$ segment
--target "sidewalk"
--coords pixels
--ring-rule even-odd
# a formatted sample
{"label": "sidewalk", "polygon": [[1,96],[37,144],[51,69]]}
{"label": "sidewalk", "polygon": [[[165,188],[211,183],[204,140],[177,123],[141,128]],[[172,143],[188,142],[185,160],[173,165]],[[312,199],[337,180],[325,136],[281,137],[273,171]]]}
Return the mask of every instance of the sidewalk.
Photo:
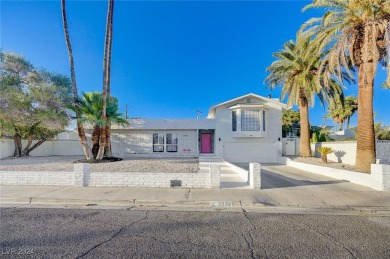
{"label": "sidewalk", "polygon": [[[143,206],[166,207],[211,207],[215,205],[219,206],[255,208],[270,207],[290,207],[323,208],[368,207],[378,207],[390,209],[390,192],[368,191],[314,190],[302,188],[278,188],[262,190],[230,189],[180,189],[103,187],[33,186],[0,186],[0,200],[1,206],[5,206],[13,204],[54,205],[93,205],[116,206]],[[223,201],[227,203],[214,203],[219,201]]]}

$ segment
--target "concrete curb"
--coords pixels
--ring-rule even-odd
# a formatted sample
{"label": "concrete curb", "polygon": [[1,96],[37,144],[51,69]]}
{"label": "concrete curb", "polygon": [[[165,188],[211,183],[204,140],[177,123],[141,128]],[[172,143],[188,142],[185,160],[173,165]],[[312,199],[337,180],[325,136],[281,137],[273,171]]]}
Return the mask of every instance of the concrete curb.
{"label": "concrete curb", "polygon": [[234,201],[230,202],[229,206],[212,206],[211,201],[201,200],[203,201],[185,200],[174,201],[172,200],[139,200],[135,199],[123,200],[109,200],[103,199],[99,200],[77,199],[60,199],[48,198],[33,197],[29,198],[0,198],[0,204],[4,205],[9,204],[54,205],[82,205],[89,206],[94,205],[109,206],[130,207],[134,206],[139,207],[191,207],[226,208],[259,208],[274,207],[271,205],[249,201]]}

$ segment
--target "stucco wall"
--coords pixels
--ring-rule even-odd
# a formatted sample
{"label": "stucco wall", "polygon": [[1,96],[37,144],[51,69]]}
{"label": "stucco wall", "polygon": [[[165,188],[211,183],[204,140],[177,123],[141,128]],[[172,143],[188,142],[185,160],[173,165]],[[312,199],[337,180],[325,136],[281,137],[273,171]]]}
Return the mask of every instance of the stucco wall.
{"label": "stucco wall", "polygon": [[[178,152],[169,152],[157,153],[155,154],[180,155],[184,155],[186,154],[193,155],[198,153],[198,143],[196,130],[119,130],[121,131],[113,130],[112,135],[112,149],[114,155],[129,154],[152,154],[152,139],[153,133],[163,133],[166,138],[166,133],[176,133],[178,136]],[[70,133],[62,133],[56,137],[54,141],[47,141],[35,149],[29,154],[33,156],[72,155],[84,155],[81,145],[78,140],[77,134],[72,132]],[[12,139],[0,139],[0,159],[7,157],[12,156],[14,152],[14,143]],[[27,144],[27,140],[22,140],[23,147]],[[91,146],[90,137],[88,141]]]}
{"label": "stucco wall", "polygon": [[[331,161],[338,162],[346,164],[354,165],[356,160],[356,148],[357,146],[356,141],[342,141],[338,142],[322,142],[314,144],[315,143],[311,143],[312,155],[316,157],[322,157],[316,149],[322,146],[327,147],[331,147],[335,152],[328,155],[328,160]],[[377,141],[376,148],[376,159],[386,160],[390,163],[390,141],[382,140],[384,141],[379,140],[381,141]],[[296,146],[295,148],[296,150],[295,155],[299,155],[299,138],[296,138],[295,141]],[[282,142],[283,146],[283,155],[287,154],[286,150],[287,146],[286,144],[287,142],[284,137]],[[292,144],[289,141],[288,144]]]}
{"label": "stucco wall", "polygon": [[[178,152],[166,152],[166,147],[162,153],[174,155],[177,154],[191,154],[193,155],[198,153],[198,139],[196,130],[119,130],[112,130],[112,146],[113,154],[149,154],[153,153],[153,133],[160,133],[164,134],[165,144],[166,142],[166,133],[173,133],[177,134],[178,138]],[[157,155],[161,152],[156,152]]]}
{"label": "stucco wall", "polygon": [[[357,146],[356,141],[347,141],[343,142],[325,142],[313,144],[311,145],[313,153],[315,149],[315,157],[322,157],[316,149],[321,146],[326,147],[331,147],[334,153],[328,155],[328,160],[342,163],[346,164],[355,165],[356,159],[356,148]],[[377,141],[376,148],[376,158],[378,159],[387,160],[387,163],[390,162],[390,141]]]}
{"label": "stucco wall", "polygon": [[[224,157],[228,156],[227,161],[236,162],[276,162],[276,143],[278,142],[278,138],[282,138],[281,124],[282,108],[274,103],[266,104],[271,108],[265,110],[266,123],[265,127],[266,131],[262,132],[262,121],[261,126],[260,137],[255,136],[237,137],[240,133],[240,118],[237,119],[237,127],[238,131],[234,132],[232,130],[232,111],[226,108],[232,105],[231,103],[226,105],[217,107],[215,114],[216,131],[215,132],[215,152],[217,156]],[[232,161],[232,153],[227,149],[236,150],[234,154],[234,158]],[[243,148],[245,144],[249,144],[247,148]],[[258,99],[253,99],[253,102],[258,102]],[[256,152],[252,152],[255,148]]]}
{"label": "stucco wall", "polygon": [[[35,149],[29,154],[32,156],[41,156],[64,155],[84,155],[82,147],[78,140],[78,135],[74,132],[64,132],[59,134],[52,140],[45,142]],[[14,155],[14,143],[13,139],[0,139],[0,159]],[[22,140],[23,149],[26,145],[28,140]],[[32,144],[34,144],[38,141],[34,140]],[[89,141],[90,144],[90,138]]]}

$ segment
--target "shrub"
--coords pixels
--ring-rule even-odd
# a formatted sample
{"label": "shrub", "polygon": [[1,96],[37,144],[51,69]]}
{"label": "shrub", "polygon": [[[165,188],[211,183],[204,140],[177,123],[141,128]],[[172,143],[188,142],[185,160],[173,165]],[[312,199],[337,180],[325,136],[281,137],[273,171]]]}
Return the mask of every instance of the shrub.
{"label": "shrub", "polygon": [[326,163],[327,163],[327,155],[333,153],[333,150],[329,147],[320,147],[318,148],[317,149],[317,150],[320,154],[321,152],[321,157],[323,162]]}

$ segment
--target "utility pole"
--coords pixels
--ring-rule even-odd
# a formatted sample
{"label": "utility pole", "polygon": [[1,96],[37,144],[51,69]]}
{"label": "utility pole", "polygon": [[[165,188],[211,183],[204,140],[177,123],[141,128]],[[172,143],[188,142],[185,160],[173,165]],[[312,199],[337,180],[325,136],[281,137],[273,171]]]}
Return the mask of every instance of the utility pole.
{"label": "utility pole", "polygon": [[197,110],[196,109],[197,115],[197,119],[200,119],[200,114],[204,112]]}
{"label": "utility pole", "polygon": [[128,119],[128,105],[126,104],[125,118],[126,119]]}

